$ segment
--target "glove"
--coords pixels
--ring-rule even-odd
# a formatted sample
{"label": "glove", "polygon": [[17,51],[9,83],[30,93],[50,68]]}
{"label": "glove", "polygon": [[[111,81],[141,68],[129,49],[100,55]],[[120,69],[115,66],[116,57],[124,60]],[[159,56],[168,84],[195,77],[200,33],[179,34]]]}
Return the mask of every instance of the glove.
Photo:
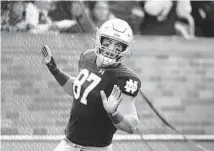
{"label": "glove", "polygon": [[43,57],[43,61],[47,66],[50,72],[54,75],[58,73],[59,71],[59,69],[58,69],[54,59],[52,55],[51,51],[47,45],[43,45],[41,51]]}
{"label": "glove", "polygon": [[105,92],[103,90],[101,91],[100,92],[103,104],[103,105],[105,109],[108,113],[113,115],[114,114],[117,112],[117,109],[123,98],[122,99],[122,95],[121,91],[117,85],[114,85],[113,89],[109,97],[107,99]]}

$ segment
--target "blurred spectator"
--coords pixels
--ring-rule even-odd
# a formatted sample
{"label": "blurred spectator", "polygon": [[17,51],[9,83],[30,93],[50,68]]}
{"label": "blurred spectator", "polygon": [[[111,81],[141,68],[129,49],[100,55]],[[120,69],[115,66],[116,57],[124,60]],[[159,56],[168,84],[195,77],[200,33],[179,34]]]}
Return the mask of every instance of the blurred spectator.
{"label": "blurred spectator", "polygon": [[177,1],[177,5],[176,10],[177,19],[174,26],[177,33],[177,34],[179,33],[184,37],[187,39],[192,38],[195,36],[195,25],[193,16],[191,15],[192,9],[191,4],[189,0],[184,0],[182,1]]}
{"label": "blurred spectator", "polygon": [[48,15],[51,19],[53,21],[59,21],[67,19],[72,19],[72,15],[70,11],[69,11],[72,4],[72,2],[70,1],[50,1],[47,6],[46,9],[48,11]]}
{"label": "blurred spectator", "polygon": [[51,18],[48,13],[52,3],[52,1],[35,1],[34,4],[39,10],[39,24],[50,24],[52,20],[51,19]]}
{"label": "blurred spectator", "polygon": [[70,1],[36,1],[35,4],[36,5],[40,8],[40,25],[36,28],[30,32],[34,33],[38,33],[49,32],[59,33],[72,27],[77,23],[73,18],[72,13],[71,15],[70,9],[72,2]]}
{"label": "blurred spectator", "polygon": [[115,17],[109,8],[109,4],[108,1],[91,1],[85,2],[73,1],[71,6],[70,9],[69,9],[73,17],[77,22],[77,24],[76,25],[61,32],[68,32],[72,33],[77,32],[82,32],[91,33],[95,32],[96,28],[96,27],[100,27],[104,22]]}
{"label": "blurred spectator", "polygon": [[89,12],[88,4],[85,0],[84,2],[78,1],[73,1],[71,7],[70,6],[70,11],[73,17],[77,23],[76,25],[69,29],[69,32],[93,32],[93,26],[90,21],[89,18],[90,15]]}
{"label": "blurred spectator", "polygon": [[[31,15],[32,16],[37,16],[35,17],[34,18],[35,23],[36,21],[34,28],[31,28],[29,31],[29,32],[34,33],[42,33],[50,31],[50,28],[53,24],[51,17],[48,14],[48,13],[51,7],[51,4],[53,4],[53,1],[35,1],[33,7],[32,6],[27,9],[26,10],[27,13],[29,8],[29,19]],[[33,10],[35,11],[32,11]]]}
{"label": "blurred spectator", "polygon": [[141,23],[143,22],[144,18],[144,13],[142,7],[140,5],[139,1],[110,1],[110,9],[117,18],[120,18],[128,22],[133,30],[133,33],[140,33]]}
{"label": "blurred spectator", "polygon": [[72,2],[68,1],[56,1],[58,2],[52,1],[13,1],[9,2],[5,2],[1,3],[1,6],[5,9],[1,10],[1,30],[12,31],[23,31],[33,33],[55,32],[60,32],[60,31],[71,27],[75,25],[76,21],[72,19],[73,16],[69,10],[71,5],[68,5]]}
{"label": "blurred spectator", "polygon": [[[66,10],[68,14],[67,19],[65,18],[59,22],[55,22],[57,23],[57,27],[60,23],[62,27],[63,26],[67,24],[68,25],[70,24],[71,26],[65,26],[65,28],[60,28],[60,32],[63,33],[74,33],[89,32],[94,31],[91,29],[93,29],[90,23],[88,18],[89,14],[89,10],[87,6],[86,7],[85,2],[75,1],[70,1],[70,4],[66,6],[65,12]],[[63,7],[61,7],[62,9],[63,11]],[[73,24],[72,22],[73,20]]]}
{"label": "blurred spectator", "polygon": [[155,16],[157,20],[161,22],[162,21],[166,20],[169,13],[172,7],[173,3],[171,0],[160,1],[152,0],[147,0],[145,3],[144,8],[145,12],[150,15],[153,16]]}
{"label": "blurred spectator", "polygon": [[99,28],[102,24],[108,20],[115,18],[116,18],[114,14],[110,11],[109,4],[109,2],[107,1],[96,1],[95,3],[95,1],[91,3],[90,10],[90,16],[92,20],[94,25]]}
{"label": "blurred spectator", "polygon": [[25,18],[25,6],[24,2],[20,1],[22,2],[15,2],[7,3],[8,7],[8,10],[5,10],[2,15],[3,15],[3,18],[0,20],[2,20],[1,24],[2,26],[2,30],[12,31],[16,31],[24,29],[23,28],[22,23],[24,22]]}
{"label": "blurred spectator", "polygon": [[120,18],[127,21],[132,28],[134,33],[146,35],[180,35],[188,39],[194,37],[194,35],[199,36],[214,37],[214,1],[192,1],[188,0],[176,1],[169,0],[159,1],[155,0],[137,1],[55,1],[49,0],[47,1],[1,1],[1,30],[12,31],[25,31],[33,33],[54,32],[62,32],[60,33],[68,32],[72,33],[81,32],[94,32],[95,28],[100,26],[104,21],[114,18]]}
{"label": "blurred spectator", "polygon": [[141,33],[144,35],[174,35],[178,33],[186,38],[190,38],[194,36],[194,20],[192,16],[191,15],[191,9],[190,0],[178,1],[167,0],[163,1],[148,0],[144,2],[141,2],[143,9],[144,7],[145,16],[144,21],[142,24]]}
{"label": "blurred spectator", "polygon": [[140,25],[144,20],[144,13],[141,7],[140,6],[137,6],[133,7],[130,14],[128,18],[128,21],[133,30],[134,33],[136,34],[140,34],[140,27],[141,29]]}
{"label": "blurred spectator", "polygon": [[192,9],[192,15],[194,18],[196,28],[195,30],[196,36],[214,37],[214,1],[191,1]]}
{"label": "blurred spectator", "polygon": [[141,34],[146,35],[175,35],[174,24],[176,15],[175,14],[175,2],[170,1],[172,0],[160,1],[149,0],[145,1],[142,1],[141,4],[145,14],[144,20],[141,25]]}
{"label": "blurred spectator", "polygon": [[31,2],[25,2],[25,19],[23,23],[23,27],[26,26],[30,26],[27,28],[31,29],[36,28],[36,27],[39,23],[39,18],[40,10],[36,7],[38,6],[33,5],[35,4]]}
{"label": "blurred spectator", "polygon": [[7,3],[7,11],[6,11],[1,15],[4,16],[3,19],[1,19],[2,30],[13,31],[26,31],[30,32],[32,30],[37,29],[41,22],[42,23],[47,23],[47,21],[43,16],[42,12],[37,7],[34,3],[33,1],[13,1],[9,3]]}
{"label": "blurred spectator", "polygon": [[10,2],[6,1],[4,1],[2,2],[1,0],[1,30],[5,31],[3,30],[7,30],[7,29],[9,22],[10,7]]}

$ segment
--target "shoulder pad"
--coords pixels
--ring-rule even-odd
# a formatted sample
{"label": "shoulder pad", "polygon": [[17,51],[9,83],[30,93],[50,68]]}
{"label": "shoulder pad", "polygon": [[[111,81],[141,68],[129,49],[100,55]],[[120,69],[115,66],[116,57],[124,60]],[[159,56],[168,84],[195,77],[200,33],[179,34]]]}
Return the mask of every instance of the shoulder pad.
{"label": "shoulder pad", "polygon": [[87,50],[82,52],[79,59],[78,65],[80,68],[81,63],[86,62],[92,60],[93,60],[96,55],[95,54],[94,49],[89,49]]}
{"label": "shoulder pad", "polygon": [[80,60],[85,58],[89,58],[93,55],[95,54],[94,49],[89,49],[87,50],[82,52],[80,56]]}

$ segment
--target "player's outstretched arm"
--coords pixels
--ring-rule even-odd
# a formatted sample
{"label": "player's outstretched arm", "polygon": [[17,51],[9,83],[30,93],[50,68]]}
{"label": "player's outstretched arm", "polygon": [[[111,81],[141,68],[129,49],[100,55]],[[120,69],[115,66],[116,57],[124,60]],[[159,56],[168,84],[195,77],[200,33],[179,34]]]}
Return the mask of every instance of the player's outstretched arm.
{"label": "player's outstretched arm", "polygon": [[115,85],[109,97],[107,98],[104,92],[105,91],[101,91],[101,96],[103,101],[103,105],[105,109],[109,115],[112,121],[116,128],[129,133],[134,133],[135,130],[138,124],[138,120],[136,108],[134,102],[134,97],[124,94],[120,91],[119,87]]}
{"label": "player's outstretched arm", "polygon": [[55,78],[60,85],[64,90],[66,92],[72,96],[73,96],[73,88],[72,90],[74,80],[75,78],[68,75],[59,69],[58,68],[51,52],[51,51],[47,45],[43,45],[41,51],[43,57],[43,61],[46,65],[51,73]]}

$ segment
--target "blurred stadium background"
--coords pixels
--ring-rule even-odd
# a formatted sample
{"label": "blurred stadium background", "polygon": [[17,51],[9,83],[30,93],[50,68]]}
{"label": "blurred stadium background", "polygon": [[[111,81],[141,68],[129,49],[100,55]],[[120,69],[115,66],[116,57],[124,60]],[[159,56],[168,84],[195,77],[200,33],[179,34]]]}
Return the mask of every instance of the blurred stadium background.
{"label": "blurred stadium background", "polygon": [[[134,46],[132,56],[126,60],[126,64],[135,71],[142,81],[142,91],[157,110],[153,110],[150,105],[141,94],[138,95],[136,104],[140,121],[139,129],[132,136],[118,131],[114,138],[114,150],[119,151],[180,151],[199,151],[204,150],[198,144],[209,150],[214,150],[214,102],[213,98],[214,94],[214,38],[197,38],[189,40],[176,36],[148,36],[136,34],[136,42]],[[89,38],[96,36],[93,32],[89,34],[79,32],[70,34],[52,32],[35,34],[24,32],[8,32],[2,31],[1,34],[1,137],[1,151],[42,151],[53,150],[63,136],[65,127],[68,122],[72,98],[65,94],[42,63],[40,51],[42,45],[46,44],[50,46],[60,68],[72,75],[77,75],[77,63],[80,53],[84,50],[95,46]],[[186,141],[178,132],[185,135],[189,139],[194,141]],[[161,115],[161,119],[156,113],[157,111]],[[177,133],[170,125],[178,131]],[[163,121],[163,117],[167,122]]]}

